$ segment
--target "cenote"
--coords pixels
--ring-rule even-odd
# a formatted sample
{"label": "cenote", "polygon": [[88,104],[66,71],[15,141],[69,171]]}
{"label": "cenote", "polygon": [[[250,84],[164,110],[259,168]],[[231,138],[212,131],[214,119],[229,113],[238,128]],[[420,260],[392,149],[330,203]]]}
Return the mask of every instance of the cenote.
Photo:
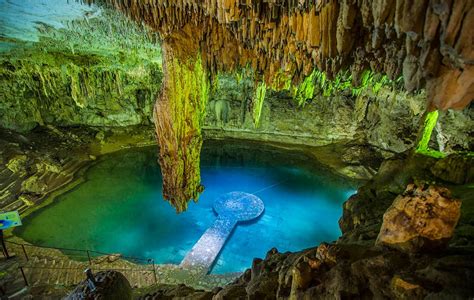
{"label": "cenote", "polygon": [[333,241],[340,236],[338,220],[342,212],[342,204],[355,190],[356,184],[333,174],[302,153],[247,143],[243,146],[236,142],[209,141],[204,144],[201,160],[201,176],[205,190],[197,203],[190,203],[188,211],[180,214],[162,198],[162,180],[155,147],[130,149],[104,156],[86,171],[84,182],[73,189],[57,197],[52,204],[29,215],[24,221],[24,225],[14,232],[31,244],[66,248],[95,250],[107,253],[120,253],[127,256],[153,259],[158,263],[178,264],[216,218],[212,205],[217,196],[233,191],[242,191],[254,194],[264,201],[265,211],[257,220],[238,225],[228,240],[215,263],[211,273],[222,273],[242,271],[249,267],[254,257],[264,257],[267,251],[274,247],[281,251],[294,251],[314,246],[324,241]]}

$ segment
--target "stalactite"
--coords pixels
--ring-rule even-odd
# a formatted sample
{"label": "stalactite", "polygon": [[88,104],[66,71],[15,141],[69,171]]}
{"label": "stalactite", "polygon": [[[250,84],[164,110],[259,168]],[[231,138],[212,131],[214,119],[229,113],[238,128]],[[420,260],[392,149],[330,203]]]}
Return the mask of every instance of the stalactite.
{"label": "stalactite", "polygon": [[179,1],[151,0],[146,1],[128,0],[99,0],[107,2],[122,10],[136,20],[143,21],[159,32],[163,39],[189,24],[199,25],[205,30],[199,42],[203,53],[204,64],[211,75],[221,71],[231,71],[238,67],[244,67],[248,64],[259,74],[263,74],[267,85],[273,86],[272,81],[283,71],[296,85],[309,76],[314,68],[324,72],[330,78],[334,78],[337,73],[350,67],[353,73],[354,86],[358,86],[363,71],[369,68],[372,72],[385,74],[393,81],[402,75],[407,91],[422,88],[426,81],[430,106],[443,109],[466,107],[474,96],[474,68],[471,62],[474,58],[472,39],[474,32],[474,2],[470,0],[414,1],[405,0],[393,1],[339,1],[335,0],[319,1],[242,1],[233,0]]}
{"label": "stalactite", "polygon": [[416,149],[416,153],[418,153],[431,156],[440,158],[445,156],[442,152],[434,150],[429,148],[429,143],[431,139],[432,132],[438,121],[439,112],[437,110],[427,113],[425,120],[421,138],[418,143],[418,145]]}
{"label": "stalactite", "polygon": [[163,196],[176,208],[177,212],[186,211],[189,199],[196,201],[203,189],[200,180],[200,153],[202,144],[201,127],[209,94],[208,78],[200,56],[196,51],[195,56],[184,56],[173,54],[173,49],[165,40],[163,44],[164,62],[163,68],[164,72],[163,84],[161,94],[155,105],[154,115],[157,138],[160,148],[159,160],[163,177]]}
{"label": "stalactite", "polygon": [[260,124],[260,120],[264,101],[266,92],[266,84],[263,82],[258,84],[255,91],[255,95],[253,99],[252,108],[252,114],[255,128],[258,128]]}
{"label": "stalactite", "polygon": [[294,94],[294,98],[297,103],[301,107],[305,105],[307,101],[312,99],[314,95],[315,88],[315,84],[316,70],[314,70],[310,75],[305,78],[301,84],[296,87]]}

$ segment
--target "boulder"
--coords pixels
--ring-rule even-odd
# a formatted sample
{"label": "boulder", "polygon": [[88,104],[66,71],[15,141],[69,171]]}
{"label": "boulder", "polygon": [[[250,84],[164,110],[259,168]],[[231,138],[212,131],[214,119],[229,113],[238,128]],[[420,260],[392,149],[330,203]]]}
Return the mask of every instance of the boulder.
{"label": "boulder", "polygon": [[391,281],[391,288],[393,293],[397,299],[421,299],[426,296],[426,292],[423,287],[417,284],[411,283],[405,280],[398,276],[394,276]]}
{"label": "boulder", "polygon": [[108,299],[113,300],[125,300],[132,299],[132,289],[128,280],[122,273],[115,271],[108,270],[106,271],[97,272],[94,276],[96,284],[96,289],[92,291],[85,280],[78,285],[65,299],[69,300],[90,299],[100,299],[104,300]]}
{"label": "boulder", "polygon": [[433,186],[417,186],[413,184],[409,184],[404,193],[398,196],[384,214],[383,219],[383,223],[375,244],[384,245],[406,252],[419,252],[425,250],[432,250],[445,247],[453,235],[454,229],[460,217],[460,212],[461,202],[456,199],[452,199],[450,191],[446,188]]}
{"label": "boulder", "polygon": [[442,159],[437,161],[431,169],[431,172],[437,177],[445,181],[452,183],[458,184],[462,184],[469,183],[474,181],[474,157],[465,155],[458,154],[454,154]]}

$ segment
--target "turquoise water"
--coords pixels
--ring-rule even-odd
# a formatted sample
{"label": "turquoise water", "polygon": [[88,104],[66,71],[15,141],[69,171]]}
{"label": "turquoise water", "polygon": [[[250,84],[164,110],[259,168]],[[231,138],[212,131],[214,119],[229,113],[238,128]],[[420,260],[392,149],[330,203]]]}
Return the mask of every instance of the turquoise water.
{"label": "turquoise water", "polygon": [[161,173],[156,161],[156,148],[148,148],[129,150],[106,156],[86,172],[86,181],[71,191],[58,197],[55,202],[46,208],[36,212],[24,219],[24,226],[14,232],[27,241],[39,245],[71,248],[88,249],[137,257],[154,258],[156,262],[178,264],[216,218],[211,206],[215,198],[230,191],[242,191],[255,194],[264,201],[265,212],[255,221],[237,226],[224,247],[211,273],[220,273],[242,271],[249,267],[254,257],[264,257],[268,250],[275,246],[280,251],[295,251],[314,246],[323,241],[334,241],[340,234],[338,220],[342,212],[342,204],[355,190],[354,184],[346,181],[313,164],[310,159],[299,153],[278,150],[260,145],[241,146],[237,143],[223,142],[208,142],[203,149],[201,163],[202,182],[206,188],[198,203],[190,203],[188,211],[178,215],[174,210],[161,196]]}

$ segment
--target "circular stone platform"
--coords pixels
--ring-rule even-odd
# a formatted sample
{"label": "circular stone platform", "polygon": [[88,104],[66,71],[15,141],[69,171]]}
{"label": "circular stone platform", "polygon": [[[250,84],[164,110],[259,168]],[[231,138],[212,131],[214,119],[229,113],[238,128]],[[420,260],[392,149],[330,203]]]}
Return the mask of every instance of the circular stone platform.
{"label": "circular stone platform", "polygon": [[223,195],[216,199],[214,203],[214,209],[217,214],[221,217],[223,217],[236,220],[241,222],[245,221],[249,221],[258,217],[263,213],[264,209],[264,204],[262,200],[255,195],[243,192],[234,191]]}

